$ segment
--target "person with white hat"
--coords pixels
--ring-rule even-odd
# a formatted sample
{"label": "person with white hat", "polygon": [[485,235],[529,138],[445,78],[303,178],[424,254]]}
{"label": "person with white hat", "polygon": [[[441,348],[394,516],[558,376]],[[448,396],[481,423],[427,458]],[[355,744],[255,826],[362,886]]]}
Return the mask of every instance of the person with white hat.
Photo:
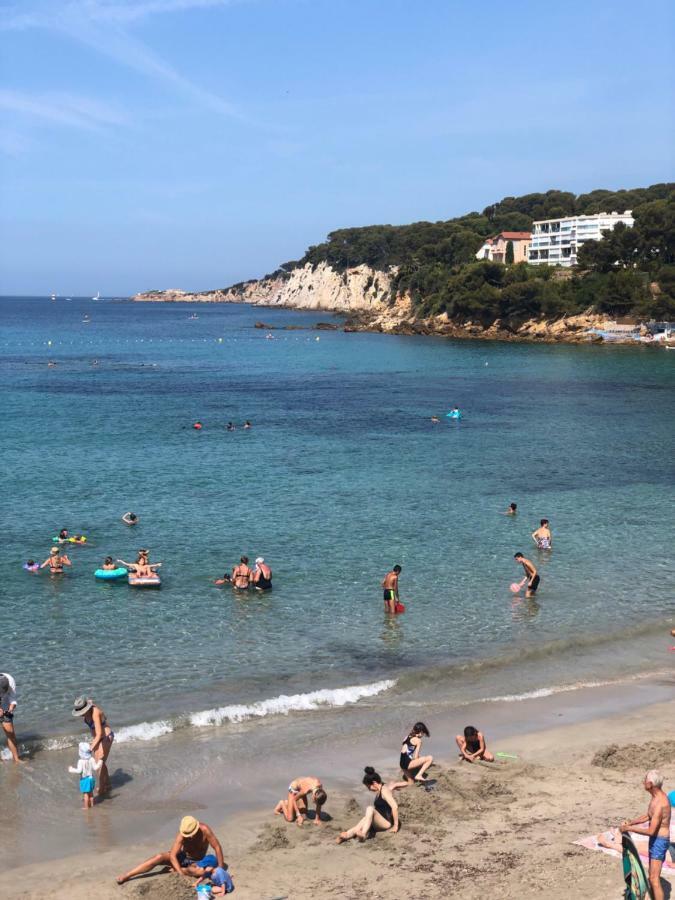
{"label": "person with white hat", "polygon": [[19,755],[13,720],[15,710],[17,705],[16,686],[14,678],[8,673],[0,672],[0,723],[6,736],[7,744],[13,759],[17,763],[22,762]]}
{"label": "person with white hat", "polygon": [[[191,815],[183,816],[171,850],[154,855],[126,873],[117,877],[117,883],[122,884],[159,866],[170,866],[177,874],[200,878],[213,869],[225,869],[222,847],[210,826],[200,822]],[[214,853],[208,853],[210,847]]]}
{"label": "person with white hat", "polygon": [[272,570],[265,562],[264,557],[259,557],[255,559],[256,566],[253,572],[253,585],[256,590],[263,591],[268,591],[272,589]]}
{"label": "person with white hat", "polygon": [[73,717],[81,717],[91,733],[92,739],[89,746],[95,759],[101,761],[99,784],[97,794],[99,798],[110,791],[110,780],[107,765],[107,761],[114,739],[114,732],[108,723],[104,711],[90,698],[79,696],[74,703],[72,713]]}
{"label": "person with white hat", "polygon": [[103,764],[102,760],[94,760],[92,754],[88,741],[84,741],[79,743],[78,747],[79,751],[79,759],[76,767],[70,766],[68,772],[80,775],[79,785],[83,800],[83,809],[93,808],[94,803],[93,793],[95,785],[95,772],[99,770]]}

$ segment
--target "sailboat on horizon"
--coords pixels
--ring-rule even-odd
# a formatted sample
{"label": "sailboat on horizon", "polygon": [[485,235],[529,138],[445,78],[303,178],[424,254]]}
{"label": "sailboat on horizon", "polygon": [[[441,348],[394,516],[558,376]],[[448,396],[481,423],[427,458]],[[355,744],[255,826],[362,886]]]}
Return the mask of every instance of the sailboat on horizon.
{"label": "sailboat on horizon", "polygon": [[51,300],[54,301],[56,300],[56,295],[53,291],[50,297]]}
{"label": "sailboat on horizon", "polygon": [[98,300],[100,300],[100,291],[97,291],[97,294],[90,299],[97,301]]}

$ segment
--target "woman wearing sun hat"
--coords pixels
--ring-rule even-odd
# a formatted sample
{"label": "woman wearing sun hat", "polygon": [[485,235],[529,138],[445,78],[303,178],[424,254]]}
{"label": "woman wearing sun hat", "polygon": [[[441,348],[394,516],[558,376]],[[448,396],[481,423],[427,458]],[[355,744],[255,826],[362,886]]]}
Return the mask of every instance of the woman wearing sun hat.
{"label": "woman wearing sun hat", "polygon": [[263,556],[256,558],[256,566],[253,572],[253,584],[255,589],[261,591],[268,591],[272,589],[272,570],[265,562]]}
{"label": "woman wearing sun hat", "polygon": [[92,736],[90,748],[96,760],[101,760],[102,764],[100,771],[97,796],[101,797],[110,791],[110,780],[107,765],[107,761],[114,738],[114,733],[108,723],[104,711],[90,698],[79,696],[74,703],[72,713],[73,717],[81,717],[91,732]]}

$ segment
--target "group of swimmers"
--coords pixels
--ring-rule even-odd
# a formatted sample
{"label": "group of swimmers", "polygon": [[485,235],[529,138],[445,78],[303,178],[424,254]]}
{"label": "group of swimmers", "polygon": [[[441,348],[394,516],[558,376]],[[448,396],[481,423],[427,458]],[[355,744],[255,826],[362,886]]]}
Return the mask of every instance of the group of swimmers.
{"label": "group of swimmers", "polygon": [[220,578],[215,580],[214,584],[220,586],[228,583],[236,592],[246,591],[251,587],[258,591],[264,592],[272,590],[272,570],[262,557],[256,557],[255,566],[252,570],[248,565],[249,561],[248,556],[242,555],[239,563],[232,567],[232,574],[226,573]]}
{"label": "group of swimmers", "polygon": [[[199,419],[193,423],[192,428],[195,430],[203,430],[204,425]],[[230,420],[225,427],[226,430],[231,432],[237,429],[237,425]],[[252,428],[252,423],[248,420],[246,420],[241,427],[245,430],[248,430]]]}

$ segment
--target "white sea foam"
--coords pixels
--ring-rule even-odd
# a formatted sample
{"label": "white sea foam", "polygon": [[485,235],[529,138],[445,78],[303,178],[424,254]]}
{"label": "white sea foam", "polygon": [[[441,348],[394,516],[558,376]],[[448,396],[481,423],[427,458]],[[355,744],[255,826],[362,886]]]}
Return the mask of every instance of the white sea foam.
{"label": "white sea foam", "polygon": [[174,731],[174,725],[170,721],[162,720],[151,722],[145,722],[134,725],[123,727],[115,732],[115,741],[122,743],[136,741],[147,741],[157,738]]}
{"label": "white sea foam", "polygon": [[651,677],[660,673],[650,672],[638,673],[632,676],[600,681],[588,681],[552,686],[516,694],[486,697],[476,702],[517,702],[551,696],[559,693],[570,692],[587,688],[593,688],[609,686],[640,680]]}
{"label": "white sea foam", "polygon": [[220,725],[224,722],[240,722],[252,718],[273,715],[286,715],[292,711],[308,711],[323,707],[339,707],[354,703],[364,698],[374,696],[388,690],[396,684],[396,680],[383,680],[378,682],[335,689],[324,689],[308,693],[292,695],[283,695],[245,705],[232,705],[193,713],[190,717],[190,724],[197,727]]}

